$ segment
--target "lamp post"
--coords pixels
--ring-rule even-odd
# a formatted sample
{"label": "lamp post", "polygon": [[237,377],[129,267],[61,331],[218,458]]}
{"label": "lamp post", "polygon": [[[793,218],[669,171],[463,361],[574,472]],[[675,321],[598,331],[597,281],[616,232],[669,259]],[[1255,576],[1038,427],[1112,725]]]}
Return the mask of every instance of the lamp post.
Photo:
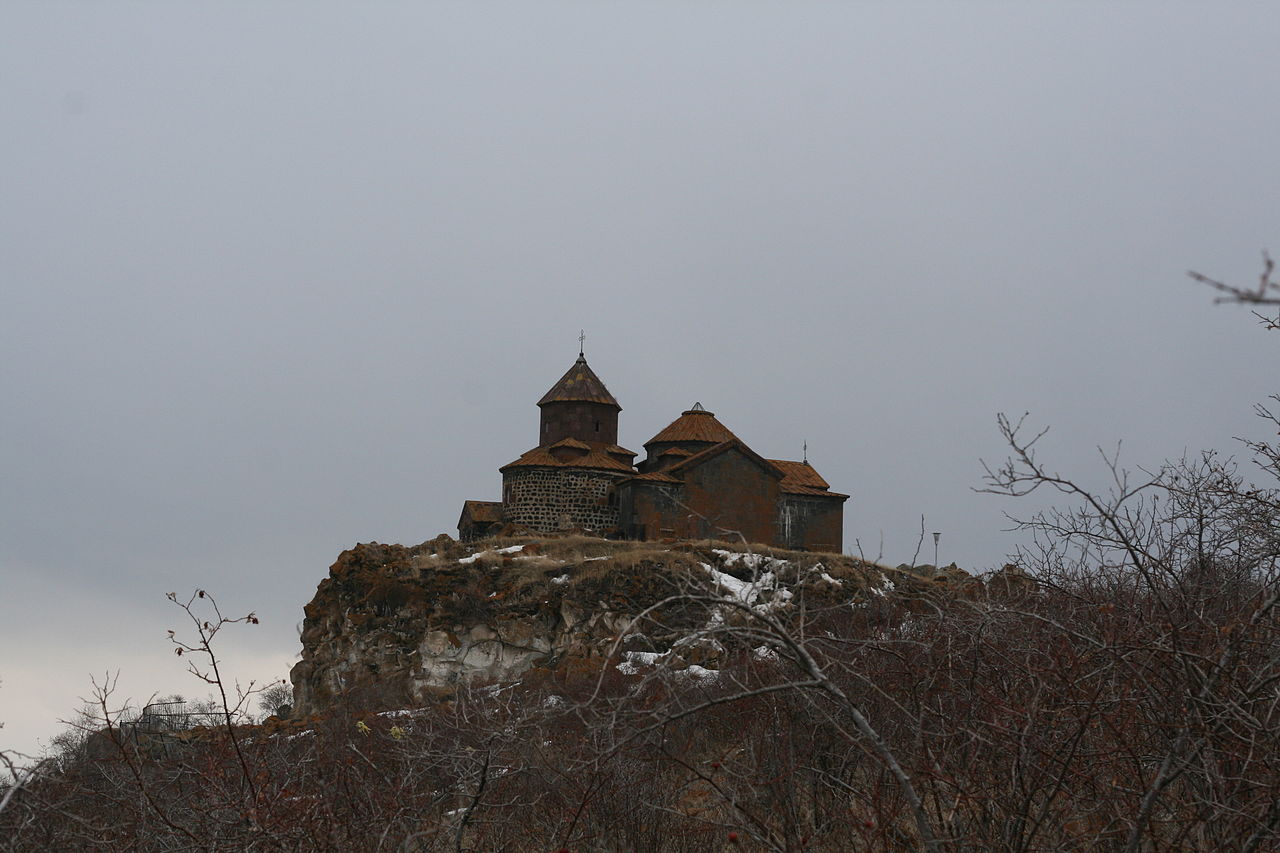
{"label": "lamp post", "polygon": [[934,567],[936,572],[939,568],[938,561],[938,553],[939,541],[941,536],[941,532],[933,532],[932,535],[935,548],[935,558]]}

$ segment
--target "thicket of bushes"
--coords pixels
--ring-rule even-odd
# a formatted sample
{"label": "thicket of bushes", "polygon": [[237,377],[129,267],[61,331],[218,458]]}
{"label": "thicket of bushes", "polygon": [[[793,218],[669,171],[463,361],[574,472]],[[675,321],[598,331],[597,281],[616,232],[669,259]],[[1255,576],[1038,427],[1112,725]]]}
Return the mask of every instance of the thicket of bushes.
{"label": "thicket of bushes", "polygon": [[[236,729],[212,727],[192,738],[160,733],[139,739],[118,727],[101,732],[80,759],[34,780],[0,814],[0,835],[13,850],[347,849],[352,850],[906,850],[926,847],[907,794],[853,722],[852,710],[868,719],[910,779],[938,850],[1268,850],[1280,843],[1280,721],[1277,717],[1277,622],[1264,608],[1275,579],[1212,561],[1186,565],[1157,590],[1133,572],[1070,573],[1002,592],[939,592],[925,597],[871,596],[856,605],[807,603],[761,616],[690,587],[684,602],[721,619],[699,635],[726,648],[719,674],[648,667],[626,676],[610,661],[570,661],[513,685],[469,689],[409,714],[378,715],[347,707],[313,720]],[[847,702],[813,681],[789,643],[798,643]]]}

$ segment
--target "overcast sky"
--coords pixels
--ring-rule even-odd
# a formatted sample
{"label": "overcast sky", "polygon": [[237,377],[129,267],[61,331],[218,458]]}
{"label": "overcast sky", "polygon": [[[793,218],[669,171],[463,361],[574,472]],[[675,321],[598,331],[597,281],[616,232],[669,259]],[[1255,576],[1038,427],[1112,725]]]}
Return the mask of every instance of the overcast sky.
{"label": "overcast sky", "polygon": [[1138,465],[1261,433],[1250,404],[1276,390],[1275,338],[1186,279],[1188,268],[1249,284],[1265,247],[1280,252],[1279,10],[1274,3],[539,3],[16,3],[0,8],[0,715],[0,747],[34,751],[107,672],[119,672],[118,701],[172,692],[204,696],[164,639],[181,621],[163,594],[208,587],[231,613],[257,612],[263,624],[227,635],[228,664],[243,681],[284,676],[297,655],[302,608],[341,549],[369,540],[413,544],[454,529],[463,499],[498,499],[500,467],[537,443],[537,400],[572,363],[584,328],[588,360],[621,403],[620,442],[634,450],[697,400],[765,457],[810,459],[836,490],[847,492],[845,542],[894,564],[911,559],[921,522],[943,533],[940,558],[979,572],[998,566],[1014,545],[1001,514],[1015,506],[980,494],[981,460],[1004,458],[994,419],[1003,410],[1052,428],[1042,451],[1060,470],[1101,482],[1095,446],[1124,441],[1123,460]]}

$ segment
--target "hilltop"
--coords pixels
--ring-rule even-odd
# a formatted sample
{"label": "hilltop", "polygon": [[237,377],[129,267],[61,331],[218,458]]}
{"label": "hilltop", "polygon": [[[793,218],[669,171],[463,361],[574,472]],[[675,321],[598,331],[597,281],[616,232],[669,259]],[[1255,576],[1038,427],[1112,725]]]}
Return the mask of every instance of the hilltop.
{"label": "hilltop", "polygon": [[[955,568],[939,573],[887,568],[844,555],[807,553],[718,542],[685,543],[619,542],[581,536],[554,538],[509,537],[462,544],[444,535],[414,547],[366,543],[341,553],[305,610],[302,660],[291,672],[295,693],[294,715],[305,716],[341,702],[369,709],[413,707],[467,683],[511,682],[530,670],[563,670],[568,667],[645,660],[680,669],[695,665],[712,672],[724,659],[724,644],[689,640],[708,628],[706,615],[686,606],[689,595],[723,595],[776,613],[854,603],[892,591],[914,597],[946,584],[972,580]],[[637,623],[640,614],[674,596],[680,603],[656,608]]]}

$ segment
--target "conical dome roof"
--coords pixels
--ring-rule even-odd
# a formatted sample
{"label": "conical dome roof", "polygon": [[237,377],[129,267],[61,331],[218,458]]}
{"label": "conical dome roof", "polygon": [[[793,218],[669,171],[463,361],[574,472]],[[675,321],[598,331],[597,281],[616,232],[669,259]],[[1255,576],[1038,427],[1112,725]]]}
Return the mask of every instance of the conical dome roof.
{"label": "conical dome roof", "polygon": [[581,352],[574,364],[538,402],[539,406],[560,402],[587,402],[609,405],[621,410],[620,406],[601,380],[587,364]]}
{"label": "conical dome roof", "polygon": [[705,442],[715,444],[735,439],[735,435],[716,419],[713,413],[706,410],[698,402],[693,407],[685,412],[646,443],[646,447],[653,444],[662,443]]}

